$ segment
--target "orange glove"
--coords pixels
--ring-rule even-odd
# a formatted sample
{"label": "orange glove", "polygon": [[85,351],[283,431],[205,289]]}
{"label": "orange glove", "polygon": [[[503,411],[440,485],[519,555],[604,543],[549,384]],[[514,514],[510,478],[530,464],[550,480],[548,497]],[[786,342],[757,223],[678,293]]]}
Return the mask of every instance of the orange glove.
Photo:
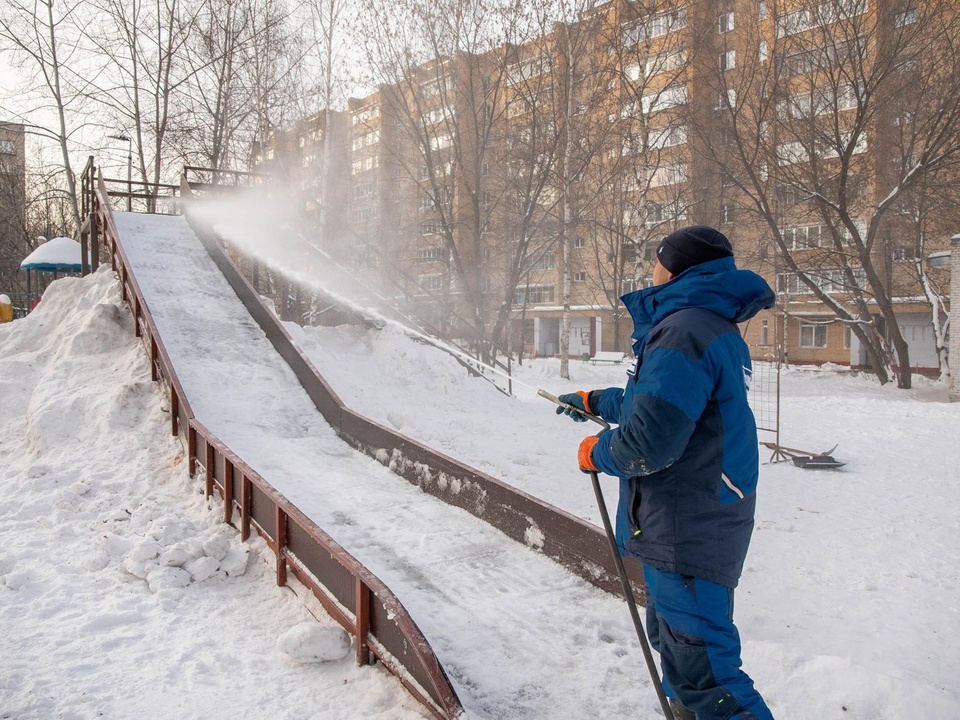
{"label": "orange glove", "polygon": [[580,443],[578,451],[578,459],[579,467],[582,472],[597,472],[598,470],[592,460],[591,453],[598,440],[597,436],[589,436]]}

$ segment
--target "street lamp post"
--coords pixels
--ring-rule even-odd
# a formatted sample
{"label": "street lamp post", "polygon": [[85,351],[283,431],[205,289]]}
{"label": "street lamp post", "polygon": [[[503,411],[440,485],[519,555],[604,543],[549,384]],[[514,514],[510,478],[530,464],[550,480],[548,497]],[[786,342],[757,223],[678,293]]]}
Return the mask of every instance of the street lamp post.
{"label": "street lamp post", "polygon": [[127,212],[131,212],[132,208],[132,138],[128,135],[124,133],[107,136],[111,139],[128,142],[127,173]]}

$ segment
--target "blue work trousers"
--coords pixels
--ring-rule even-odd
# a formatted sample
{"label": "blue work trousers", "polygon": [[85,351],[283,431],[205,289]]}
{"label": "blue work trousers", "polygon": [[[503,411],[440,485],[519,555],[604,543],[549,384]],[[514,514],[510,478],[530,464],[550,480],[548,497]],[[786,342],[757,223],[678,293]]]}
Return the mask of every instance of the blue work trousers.
{"label": "blue work trousers", "polygon": [[773,716],[748,675],[742,671],[740,636],[733,622],[733,589],[702,579],[658,570],[644,566],[644,576],[651,596],[647,606],[647,631],[651,644],[660,654],[665,693],[696,713],[697,720],[773,720]]}

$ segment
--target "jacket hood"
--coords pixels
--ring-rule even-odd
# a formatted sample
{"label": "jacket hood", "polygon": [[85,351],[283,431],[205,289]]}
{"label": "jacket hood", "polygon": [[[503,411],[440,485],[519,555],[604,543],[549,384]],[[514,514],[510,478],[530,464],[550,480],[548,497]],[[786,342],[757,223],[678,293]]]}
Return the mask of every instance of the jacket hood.
{"label": "jacket hood", "polygon": [[737,270],[733,257],[726,257],[700,264],[690,268],[665,284],[631,292],[620,298],[630,313],[635,325],[634,340],[642,340],[652,327],[674,312],[689,308],[700,308],[712,311],[736,323],[744,322],[756,315],[760,310],[773,307],[775,303],[775,294],[763,278],[750,270]]}

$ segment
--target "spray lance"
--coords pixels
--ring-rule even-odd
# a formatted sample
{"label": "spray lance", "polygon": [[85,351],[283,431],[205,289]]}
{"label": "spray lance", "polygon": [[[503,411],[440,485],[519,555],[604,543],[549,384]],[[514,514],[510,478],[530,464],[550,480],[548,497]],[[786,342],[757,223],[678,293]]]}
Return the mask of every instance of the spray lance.
{"label": "spray lance", "polygon": [[[664,715],[669,720],[674,720],[674,715],[664,692],[659,673],[646,637],[633,591],[626,573],[606,507],[597,472],[592,470],[590,474],[595,495],[605,531],[626,600],[648,669]],[[603,427],[598,435],[610,428],[609,424],[598,416],[589,414],[574,406],[563,402],[557,397],[540,388],[538,395],[566,409],[573,410]]]}

